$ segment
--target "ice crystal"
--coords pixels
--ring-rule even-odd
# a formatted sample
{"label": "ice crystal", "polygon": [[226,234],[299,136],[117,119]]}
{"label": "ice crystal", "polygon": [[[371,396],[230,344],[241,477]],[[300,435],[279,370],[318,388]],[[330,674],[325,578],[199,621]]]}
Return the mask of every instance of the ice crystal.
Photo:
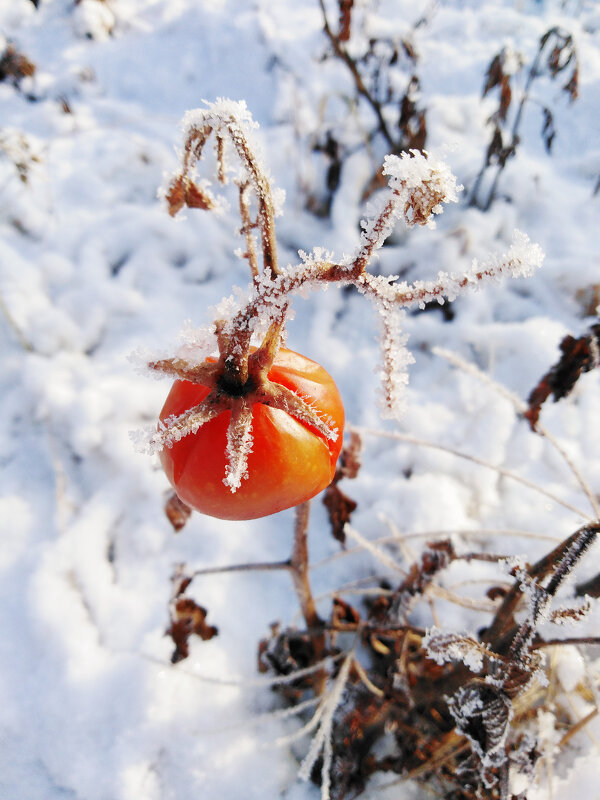
{"label": "ice crystal", "polygon": [[395,308],[389,308],[382,304],[378,308],[383,328],[382,345],[382,354],[383,362],[381,374],[383,398],[382,413],[385,418],[400,419],[405,412],[405,390],[409,380],[408,371],[408,366],[414,362],[414,358],[406,347],[408,336],[402,332],[401,323],[404,317],[403,312]]}
{"label": "ice crystal", "polygon": [[433,215],[442,213],[443,203],[458,202],[458,192],[463,188],[456,185],[456,179],[447,165],[426,151],[413,150],[400,156],[388,155],[384,161],[383,174],[389,178],[388,184],[397,197],[396,215],[403,215],[408,225],[420,224],[434,227]]}
{"label": "ice crystal", "polygon": [[171,448],[174,443],[191,434],[195,434],[202,426],[220,413],[220,408],[207,408],[203,406],[197,406],[178,416],[172,416],[163,421],[159,420],[157,427],[146,441],[146,450],[152,454],[158,452],[166,447]]}
{"label": "ice crystal", "polygon": [[484,667],[484,657],[494,658],[485,646],[472,637],[465,635],[450,633],[444,633],[434,627],[427,631],[426,635],[423,639],[423,647],[429,658],[433,660],[440,665],[454,661],[460,661],[465,664],[472,673],[479,673]]}

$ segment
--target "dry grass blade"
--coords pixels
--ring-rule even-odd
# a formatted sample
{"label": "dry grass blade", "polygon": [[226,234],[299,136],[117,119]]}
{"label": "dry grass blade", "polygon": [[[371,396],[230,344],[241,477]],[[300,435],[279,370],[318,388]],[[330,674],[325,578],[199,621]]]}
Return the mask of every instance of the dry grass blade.
{"label": "dry grass blade", "polygon": [[[528,405],[504,386],[495,381],[471,362],[467,362],[454,353],[443,348],[435,347],[432,352],[446,360],[461,370],[473,376],[496,392],[510,401],[519,415],[526,416],[528,409]],[[592,508],[594,517],[600,518],[600,507],[590,487],[577,466],[557,439],[538,421],[534,431],[547,440],[562,457],[588,499]]]}

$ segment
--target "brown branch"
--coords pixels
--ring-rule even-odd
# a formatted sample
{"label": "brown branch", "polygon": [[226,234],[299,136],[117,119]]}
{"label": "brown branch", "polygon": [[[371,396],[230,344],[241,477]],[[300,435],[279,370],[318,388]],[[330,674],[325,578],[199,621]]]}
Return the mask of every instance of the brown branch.
{"label": "brown branch", "polygon": [[357,91],[369,104],[377,117],[380,131],[385,139],[392,152],[396,150],[396,144],[390,133],[380,104],[371,94],[365,85],[360,74],[356,63],[351,57],[341,43],[340,38],[333,33],[328,20],[324,0],[320,0],[320,4],[324,22],[324,30],[331,43],[337,57],[341,59],[347,66],[351,73],[355,83]]}
{"label": "brown branch", "polygon": [[[325,644],[324,621],[319,617],[309,581],[308,530],[310,507],[310,501],[306,501],[296,507],[296,518],[294,532],[294,543],[290,566],[294,586],[307,627],[315,631],[312,636],[315,662],[321,660],[325,654]],[[315,690],[316,694],[322,694],[325,689],[327,677],[325,670],[320,670],[315,677]]]}
{"label": "brown branch", "polygon": [[244,256],[248,261],[253,279],[259,278],[259,271],[255,239],[253,233],[256,224],[252,222],[250,217],[249,182],[244,182],[239,184],[239,207],[242,224],[241,233],[244,235],[246,243],[246,250]]}

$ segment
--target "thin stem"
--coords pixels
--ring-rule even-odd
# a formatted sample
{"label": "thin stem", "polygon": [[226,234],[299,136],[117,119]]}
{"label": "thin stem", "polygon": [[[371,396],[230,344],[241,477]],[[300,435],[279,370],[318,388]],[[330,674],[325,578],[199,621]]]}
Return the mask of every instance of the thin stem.
{"label": "thin stem", "polygon": [[348,67],[354,79],[358,94],[365,98],[373,110],[377,118],[379,125],[379,129],[392,151],[396,153],[397,145],[390,133],[379,102],[375,100],[365,85],[359,72],[356,63],[350,56],[344,47],[340,43],[339,38],[333,33],[329,24],[325,7],[324,0],[320,0],[320,4],[324,22],[324,30],[332,45],[336,56],[342,60]]}
{"label": "thin stem", "polygon": [[246,245],[246,249],[244,256],[248,261],[252,277],[255,281],[259,276],[258,259],[257,257],[256,244],[253,233],[255,226],[252,222],[250,217],[249,182],[245,182],[239,185],[239,208],[242,225],[241,231],[245,237]]}
{"label": "thin stem", "polygon": [[[436,347],[431,350],[436,355],[440,356],[456,367],[472,375],[510,401],[519,415],[524,416],[528,409],[528,405],[507,388],[493,379],[471,362],[466,361],[454,353],[443,348]],[[600,518],[600,508],[590,487],[577,466],[555,436],[538,421],[535,425],[534,432],[546,439],[551,444],[564,460],[590,502],[594,517]]]}
{"label": "thin stem", "polygon": [[195,577],[234,572],[267,571],[290,570],[292,565],[289,559],[285,561],[245,563],[215,567],[204,568],[195,570],[191,573],[191,577]]}
{"label": "thin stem", "polygon": [[591,521],[591,517],[578,508],[556,496],[551,492],[512,471],[484,460],[438,443],[424,440],[402,433],[352,426],[353,430],[362,435],[372,435],[396,440],[415,445],[439,450],[495,471],[504,477],[509,478],[550,499],[586,520]]}
{"label": "thin stem", "polygon": [[295,587],[306,624],[310,628],[322,627],[323,623],[317,612],[316,607],[309,580],[308,549],[308,539],[307,535],[310,509],[310,501],[306,501],[296,507],[296,516],[294,532],[294,543],[290,566]]}
{"label": "thin stem", "polygon": [[[315,631],[312,637],[315,660],[321,660],[325,653],[325,637],[323,620],[319,617],[309,581],[308,530],[310,507],[310,501],[306,501],[296,507],[296,516],[294,532],[294,543],[290,565],[294,586],[307,627]],[[320,695],[325,691],[327,678],[326,670],[321,670],[315,674],[315,692]]]}

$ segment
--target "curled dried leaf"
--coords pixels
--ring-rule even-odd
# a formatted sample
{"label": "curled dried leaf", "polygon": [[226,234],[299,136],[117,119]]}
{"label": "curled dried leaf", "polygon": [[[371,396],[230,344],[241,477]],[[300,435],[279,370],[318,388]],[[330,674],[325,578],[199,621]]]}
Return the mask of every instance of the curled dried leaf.
{"label": "curled dried leaf", "polygon": [[173,607],[171,624],[165,633],[172,638],[175,645],[175,649],[171,657],[172,663],[177,663],[189,656],[189,637],[196,634],[204,641],[209,640],[218,634],[218,628],[206,624],[207,610],[197,604],[192,598],[181,596],[176,599]]}
{"label": "curled dried leaf", "polygon": [[179,532],[186,524],[191,514],[191,509],[179,498],[175,492],[171,492],[169,495],[165,504],[165,513],[175,532]]}
{"label": "curled dried leaf", "polygon": [[350,522],[352,513],[357,509],[357,503],[345,494],[336,485],[332,485],[327,488],[324,495],[323,502],[327,509],[332,529],[333,536],[344,545],[346,540],[345,529],[346,524]]}
{"label": "curled dried leaf", "polygon": [[543,404],[551,394],[555,402],[568,396],[583,373],[589,372],[600,365],[600,324],[592,325],[587,335],[576,338],[570,335],[564,337],[560,345],[562,355],[558,361],[542,378],[538,384],[531,392],[528,399],[528,409],[524,414],[534,430]]}

